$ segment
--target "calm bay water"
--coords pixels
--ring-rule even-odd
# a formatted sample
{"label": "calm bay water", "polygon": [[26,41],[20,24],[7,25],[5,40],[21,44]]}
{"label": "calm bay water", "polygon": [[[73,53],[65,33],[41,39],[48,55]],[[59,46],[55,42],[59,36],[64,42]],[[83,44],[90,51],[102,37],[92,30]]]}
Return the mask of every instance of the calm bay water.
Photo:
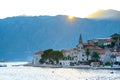
{"label": "calm bay water", "polygon": [[[79,69],[63,68],[48,68],[32,67],[1,67],[0,70],[0,80],[120,80],[120,71],[118,70],[100,70],[84,69]],[[114,73],[111,73],[112,72]]]}

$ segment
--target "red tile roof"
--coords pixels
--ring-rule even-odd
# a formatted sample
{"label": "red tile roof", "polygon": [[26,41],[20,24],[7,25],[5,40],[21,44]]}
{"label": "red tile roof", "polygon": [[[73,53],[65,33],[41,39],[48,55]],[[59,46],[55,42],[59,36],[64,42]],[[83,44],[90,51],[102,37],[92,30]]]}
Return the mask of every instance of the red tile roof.
{"label": "red tile roof", "polygon": [[120,57],[120,54],[115,55],[118,57],[119,55]]}
{"label": "red tile roof", "polygon": [[100,47],[96,46],[88,46],[85,48],[89,48],[91,50],[97,50],[102,49]]}
{"label": "red tile roof", "polygon": [[120,52],[119,51],[117,55],[116,53],[116,56],[120,56]]}
{"label": "red tile roof", "polygon": [[38,51],[40,52],[36,52],[35,55],[43,54],[43,51]]}
{"label": "red tile roof", "polygon": [[71,52],[73,50],[69,49],[71,50],[61,50],[63,54]]}
{"label": "red tile roof", "polygon": [[99,50],[97,50],[99,54],[105,54],[105,50],[101,49]]}
{"label": "red tile roof", "polygon": [[114,40],[112,39],[106,39],[105,42],[114,42]]}
{"label": "red tile roof", "polygon": [[100,65],[100,62],[91,62],[92,65]]}
{"label": "red tile roof", "polygon": [[76,48],[72,48],[74,49],[64,50],[64,49],[60,51],[64,54],[67,53],[70,53],[72,51],[77,51],[79,49]]}

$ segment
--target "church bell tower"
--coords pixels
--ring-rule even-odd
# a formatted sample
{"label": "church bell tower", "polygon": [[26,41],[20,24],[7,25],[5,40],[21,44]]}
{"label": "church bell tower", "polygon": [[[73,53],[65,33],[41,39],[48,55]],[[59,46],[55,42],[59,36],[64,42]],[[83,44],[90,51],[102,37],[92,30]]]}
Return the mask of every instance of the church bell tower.
{"label": "church bell tower", "polygon": [[79,50],[83,49],[83,45],[82,36],[80,33],[79,40],[79,44],[77,46],[78,51]]}
{"label": "church bell tower", "polygon": [[80,34],[79,40],[79,44],[80,44],[84,43],[82,41],[82,35]]}

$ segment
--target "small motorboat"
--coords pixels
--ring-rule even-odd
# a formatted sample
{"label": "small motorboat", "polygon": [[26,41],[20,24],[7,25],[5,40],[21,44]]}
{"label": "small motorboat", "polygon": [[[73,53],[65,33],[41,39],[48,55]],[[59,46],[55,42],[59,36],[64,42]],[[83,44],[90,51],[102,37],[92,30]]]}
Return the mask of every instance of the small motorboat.
{"label": "small motorboat", "polygon": [[0,63],[0,67],[7,67],[7,65],[1,64]]}

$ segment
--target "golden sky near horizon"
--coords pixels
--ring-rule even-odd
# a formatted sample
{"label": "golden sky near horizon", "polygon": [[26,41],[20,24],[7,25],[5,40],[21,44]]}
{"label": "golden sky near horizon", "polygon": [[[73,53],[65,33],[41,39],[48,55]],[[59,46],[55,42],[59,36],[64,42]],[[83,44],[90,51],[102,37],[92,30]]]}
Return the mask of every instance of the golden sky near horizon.
{"label": "golden sky near horizon", "polygon": [[104,10],[100,10],[98,11],[97,11],[94,13],[87,16],[85,17],[88,18],[95,18],[99,16],[100,17],[104,12]]}
{"label": "golden sky near horizon", "polygon": [[120,0],[0,0],[0,18],[10,17],[12,16],[25,15],[32,16],[45,15],[49,15],[53,16],[58,15],[69,15],[77,17],[79,17],[83,18],[96,11],[100,9],[112,9],[119,10],[120,12],[120,5],[119,7],[120,1]]}

